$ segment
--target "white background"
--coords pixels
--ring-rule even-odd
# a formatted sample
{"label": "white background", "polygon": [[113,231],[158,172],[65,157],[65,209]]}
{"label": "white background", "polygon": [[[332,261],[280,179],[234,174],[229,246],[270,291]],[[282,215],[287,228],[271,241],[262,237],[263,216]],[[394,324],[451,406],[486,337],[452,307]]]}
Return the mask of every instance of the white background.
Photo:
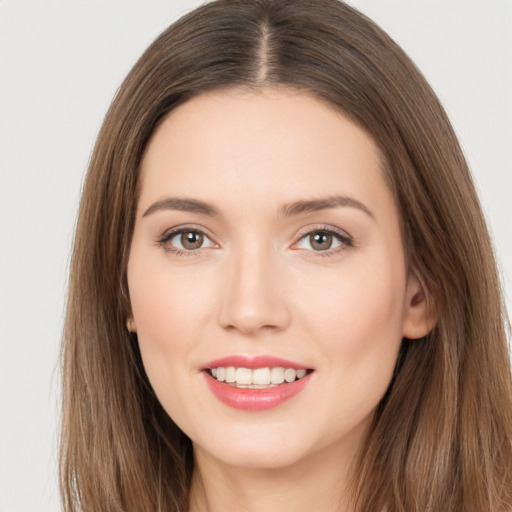
{"label": "white background", "polygon": [[[82,179],[100,122],[118,85],[145,47],[175,18],[202,2],[195,0],[0,0],[0,512],[59,511],[55,469],[58,420],[58,356],[70,247]],[[512,127],[512,0],[356,0],[351,2],[375,20],[401,44],[421,68],[441,98],[452,119],[473,169],[501,262],[510,310],[512,287],[512,178],[511,163]]]}

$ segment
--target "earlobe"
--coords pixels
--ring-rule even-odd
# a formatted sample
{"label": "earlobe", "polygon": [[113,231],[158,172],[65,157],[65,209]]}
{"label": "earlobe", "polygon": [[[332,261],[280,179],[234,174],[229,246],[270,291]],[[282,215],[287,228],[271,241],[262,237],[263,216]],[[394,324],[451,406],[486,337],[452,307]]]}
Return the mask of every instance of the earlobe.
{"label": "earlobe", "polygon": [[126,326],[129,332],[134,333],[136,332],[136,327],[135,322],[132,316],[129,316],[126,321]]}
{"label": "earlobe", "polygon": [[403,326],[403,337],[410,339],[418,339],[427,335],[433,328],[437,322],[438,316],[436,309],[429,298],[425,285],[415,272],[411,271],[407,281],[406,299]]}

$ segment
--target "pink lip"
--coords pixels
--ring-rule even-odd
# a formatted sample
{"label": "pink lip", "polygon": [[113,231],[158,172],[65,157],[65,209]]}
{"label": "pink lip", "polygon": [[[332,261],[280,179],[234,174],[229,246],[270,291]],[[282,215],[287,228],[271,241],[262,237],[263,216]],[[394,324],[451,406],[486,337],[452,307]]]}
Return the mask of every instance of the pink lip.
{"label": "pink lip", "polygon": [[311,369],[311,368],[295,362],[277,357],[268,355],[266,355],[251,357],[239,355],[235,355],[214,360],[207,363],[200,368],[203,370],[220,367],[227,367],[229,366],[253,369],[271,367],[280,367],[296,369]]}
{"label": "pink lip", "polygon": [[290,383],[284,383],[277,386],[264,389],[237,388],[224,382],[217,381],[207,370],[220,367],[232,367],[253,369],[271,367],[279,367],[297,369],[312,369],[296,362],[269,355],[251,357],[239,355],[235,355],[214,360],[205,364],[201,369],[209,389],[215,397],[228,406],[238,409],[252,411],[261,411],[275,407],[301,392],[310,381],[311,373],[300,379]]}
{"label": "pink lip", "polygon": [[312,373],[302,378],[291,383],[284,383],[275,387],[262,389],[237,388],[224,382],[219,382],[204,370],[203,375],[210,390],[220,401],[229,406],[238,409],[250,411],[260,411],[269,409],[277,406],[296,395],[309,383]]}

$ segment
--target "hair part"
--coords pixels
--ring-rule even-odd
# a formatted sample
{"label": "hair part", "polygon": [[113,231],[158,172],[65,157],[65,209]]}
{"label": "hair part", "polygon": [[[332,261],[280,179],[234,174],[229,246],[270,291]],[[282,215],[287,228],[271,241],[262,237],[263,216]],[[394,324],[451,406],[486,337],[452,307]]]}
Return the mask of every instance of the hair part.
{"label": "hair part", "polygon": [[63,502],[65,511],[186,511],[193,461],[191,442],[162,409],[145,375],[135,334],[129,333],[125,325],[130,309],[126,270],[138,198],[140,163],[149,139],[166,115],[189,98],[208,91],[231,88],[287,87],[306,92],[333,106],[368,132],[382,152],[387,178],[399,208],[409,266],[420,278],[439,319],[435,328],[423,340],[403,340],[393,380],[375,415],[372,430],[355,464],[353,492],[357,511],[414,512],[505,510],[512,509],[512,401],[512,392],[505,326],[505,313],[490,239],[465,159],[444,110],[419,71],[399,47],[371,21],[339,0],[219,0],[205,4],[177,21],[151,44],[122,84],[105,119],[91,159],[81,201],[74,246],[62,354],[63,378],[63,414],[60,471]]}

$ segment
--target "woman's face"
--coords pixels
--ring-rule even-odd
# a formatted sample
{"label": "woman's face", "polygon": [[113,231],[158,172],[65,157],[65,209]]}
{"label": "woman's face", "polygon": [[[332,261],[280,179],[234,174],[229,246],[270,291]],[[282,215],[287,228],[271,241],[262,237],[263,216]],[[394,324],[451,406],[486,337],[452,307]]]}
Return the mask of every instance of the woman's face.
{"label": "woman's face", "polygon": [[407,275],[397,209],[383,177],[379,152],[370,137],[353,123],[312,96],[285,89],[254,93],[232,90],[197,96],[173,111],[155,131],[142,163],[141,190],[128,267],[128,281],[133,315],[127,325],[137,333],[146,373],[164,409],[193,441],[196,452],[231,465],[253,467],[281,467],[323,452],[352,453],[368,428],[372,414],[390,383],[402,337],[420,337],[423,333],[421,289],[416,279]]}

